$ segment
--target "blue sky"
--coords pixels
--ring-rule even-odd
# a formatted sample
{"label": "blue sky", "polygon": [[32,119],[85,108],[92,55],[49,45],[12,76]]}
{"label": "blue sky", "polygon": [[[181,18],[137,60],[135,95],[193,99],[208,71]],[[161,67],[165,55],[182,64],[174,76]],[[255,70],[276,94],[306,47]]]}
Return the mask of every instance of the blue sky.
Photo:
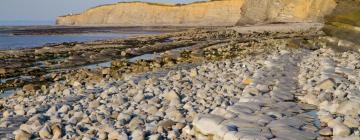
{"label": "blue sky", "polygon": [[[63,15],[69,13],[78,13],[92,7],[99,5],[119,2],[124,1],[132,1],[130,0],[0,0],[0,21],[54,21],[57,16]],[[197,1],[195,0],[142,0],[140,1],[154,2],[177,3],[187,3]]]}

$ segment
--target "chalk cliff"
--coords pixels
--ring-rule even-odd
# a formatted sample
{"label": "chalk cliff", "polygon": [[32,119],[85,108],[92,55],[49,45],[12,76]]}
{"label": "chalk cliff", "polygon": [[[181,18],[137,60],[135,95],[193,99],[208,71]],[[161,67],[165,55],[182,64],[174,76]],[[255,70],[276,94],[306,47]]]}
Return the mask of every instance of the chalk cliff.
{"label": "chalk cliff", "polygon": [[193,3],[184,5],[166,5],[153,3],[135,2],[126,2],[108,5],[105,5],[92,8],[82,13],[74,15],[61,16],[57,18],[57,25],[69,25],[98,26],[104,25],[125,26],[229,26],[247,24],[255,24],[279,22],[312,22],[321,20],[324,16],[332,11],[336,5],[335,0],[218,0],[214,1]]}

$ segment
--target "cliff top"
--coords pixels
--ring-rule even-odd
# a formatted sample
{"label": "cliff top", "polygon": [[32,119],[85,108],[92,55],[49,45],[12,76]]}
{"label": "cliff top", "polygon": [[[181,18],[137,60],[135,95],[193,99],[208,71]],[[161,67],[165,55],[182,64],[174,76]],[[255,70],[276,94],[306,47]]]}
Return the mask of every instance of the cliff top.
{"label": "cliff top", "polygon": [[[170,3],[161,3],[151,2],[135,1],[121,2],[110,4],[99,5],[94,7],[89,8],[86,10],[84,11],[86,12],[92,9],[102,7],[111,6],[121,4],[127,4],[138,3],[151,5],[160,6],[174,7],[178,7],[190,5],[205,3],[219,1],[228,1],[226,0],[210,0],[206,1],[199,1],[188,3],[178,3],[174,4]],[[72,14],[70,15],[70,14],[59,16],[60,17],[65,17],[75,15],[79,15],[81,13],[76,13],[78,14]]]}

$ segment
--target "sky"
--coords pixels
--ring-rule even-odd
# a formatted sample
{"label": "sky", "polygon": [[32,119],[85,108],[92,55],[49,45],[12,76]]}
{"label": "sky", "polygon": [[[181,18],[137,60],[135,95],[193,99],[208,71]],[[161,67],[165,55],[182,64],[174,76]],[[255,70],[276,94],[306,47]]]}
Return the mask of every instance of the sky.
{"label": "sky", "polygon": [[[4,24],[17,24],[18,22],[22,23],[27,22],[31,22],[35,24],[40,23],[51,23],[55,22],[56,17],[61,15],[65,15],[69,13],[78,13],[95,6],[120,2],[125,1],[132,1],[130,0],[0,0],[0,21]],[[196,1],[198,0],[135,0],[138,1],[156,2],[175,3],[187,3]]]}

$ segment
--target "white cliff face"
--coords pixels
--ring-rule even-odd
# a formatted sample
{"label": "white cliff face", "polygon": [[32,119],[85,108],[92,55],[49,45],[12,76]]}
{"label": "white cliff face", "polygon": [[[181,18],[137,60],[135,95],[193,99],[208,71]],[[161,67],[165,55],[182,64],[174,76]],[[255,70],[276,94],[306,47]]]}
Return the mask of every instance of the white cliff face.
{"label": "white cliff face", "polygon": [[321,20],[323,16],[331,12],[336,5],[335,0],[252,0],[223,0],[217,1],[195,3],[181,6],[171,5],[164,5],[148,3],[137,2],[121,3],[96,7],[77,15],[62,16],[57,18],[57,24],[62,25],[101,25],[132,26],[231,26],[239,24],[250,24],[276,22],[312,22]]}

